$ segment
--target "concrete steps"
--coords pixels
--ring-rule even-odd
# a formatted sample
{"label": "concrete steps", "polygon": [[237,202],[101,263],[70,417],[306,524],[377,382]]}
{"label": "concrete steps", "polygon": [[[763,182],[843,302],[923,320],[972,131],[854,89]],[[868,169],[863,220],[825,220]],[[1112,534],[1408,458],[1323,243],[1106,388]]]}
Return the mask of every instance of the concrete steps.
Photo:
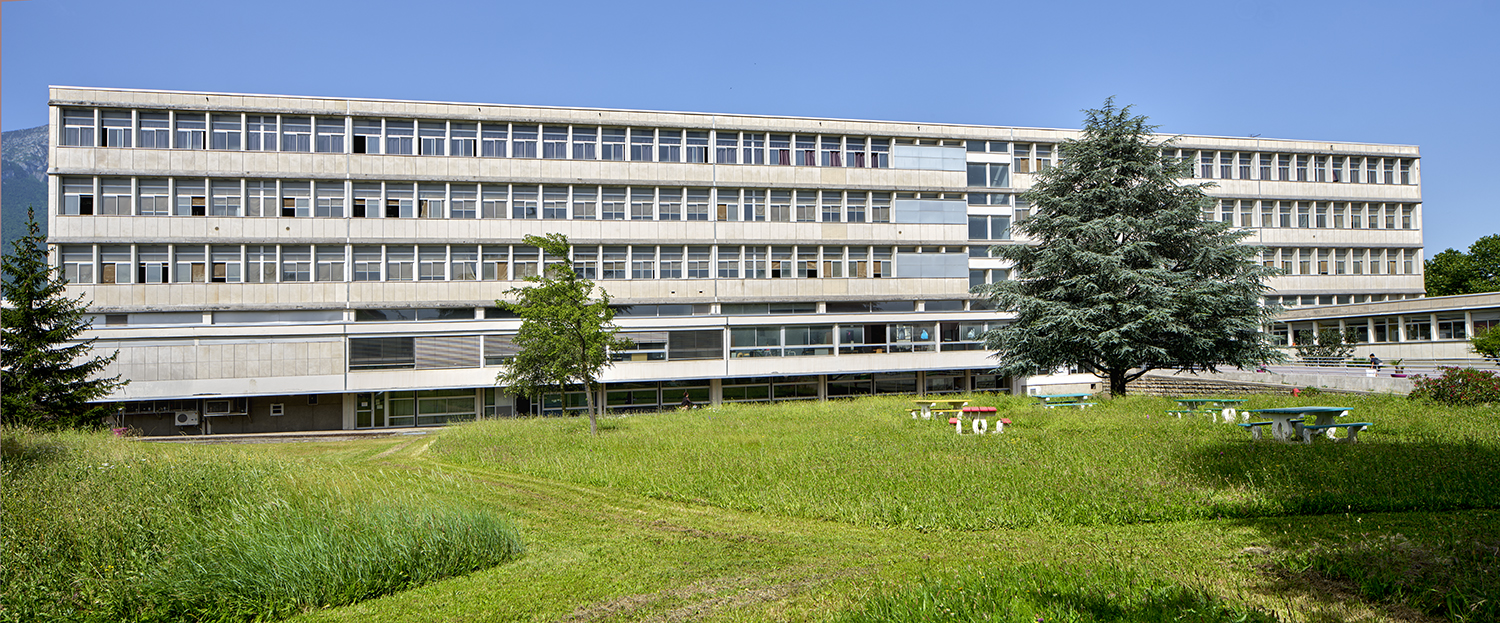
{"label": "concrete steps", "polygon": [[[1281,384],[1263,383],[1196,377],[1187,375],[1148,374],[1127,385],[1128,394],[1160,396],[1219,396],[1253,394],[1289,394],[1294,386]],[[1366,393],[1350,390],[1320,388],[1322,392],[1339,393]]]}

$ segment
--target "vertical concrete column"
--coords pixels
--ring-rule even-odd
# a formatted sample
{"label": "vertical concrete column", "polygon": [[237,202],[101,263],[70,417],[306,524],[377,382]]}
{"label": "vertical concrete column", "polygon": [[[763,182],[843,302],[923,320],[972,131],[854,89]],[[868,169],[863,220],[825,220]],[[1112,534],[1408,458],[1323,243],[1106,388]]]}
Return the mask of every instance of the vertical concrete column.
{"label": "vertical concrete column", "polygon": [[710,380],[710,395],[711,405],[718,406],[722,404],[722,378],[715,378]]}
{"label": "vertical concrete column", "polygon": [[[349,393],[339,394],[341,400],[342,410],[342,430],[352,430],[356,428],[356,407],[357,395]],[[481,405],[480,408],[482,410],[482,399],[476,403]]]}

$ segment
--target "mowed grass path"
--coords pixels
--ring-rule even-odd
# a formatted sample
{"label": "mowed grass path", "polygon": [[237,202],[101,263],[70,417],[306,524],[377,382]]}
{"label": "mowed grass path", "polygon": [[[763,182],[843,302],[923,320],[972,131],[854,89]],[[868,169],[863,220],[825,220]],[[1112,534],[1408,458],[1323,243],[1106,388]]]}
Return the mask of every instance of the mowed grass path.
{"label": "mowed grass path", "polygon": [[[510,420],[455,427],[423,440],[263,446],[259,449],[473,480],[456,502],[494,505],[520,526],[529,553],[519,561],[347,607],[303,615],[309,620],[396,621],[835,620],[924,580],[925,592],[949,579],[1034,565],[1142,574],[1189,586],[1293,620],[1426,620],[1422,615],[1263,571],[1269,558],[1316,541],[1331,543],[1395,534],[1419,537],[1497,531],[1499,424],[1490,411],[1435,409],[1399,398],[1316,398],[1317,404],[1345,404],[1376,425],[1359,446],[1252,444],[1238,427],[1161,416],[1172,402],[1147,397],[1113,401],[1087,411],[1044,411],[1004,397],[976,397],[1015,421],[1003,436],[959,437],[940,421],[913,421],[905,415],[906,399],[884,398],[666,413],[608,420],[596,439],[579,419]],[[1256,397],[1250,407],[1290,405],[1291,398]]]}

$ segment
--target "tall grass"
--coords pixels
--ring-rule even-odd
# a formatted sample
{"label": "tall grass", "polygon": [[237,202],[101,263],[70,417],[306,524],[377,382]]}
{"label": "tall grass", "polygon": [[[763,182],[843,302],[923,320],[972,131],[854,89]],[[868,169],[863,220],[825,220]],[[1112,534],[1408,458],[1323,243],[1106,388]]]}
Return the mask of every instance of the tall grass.
{"label": "tall grass", "polygon": [[911,420],[909,397],[883,397],[846,401],[743,405],[608,420],[599,437],[591,437],[576,419],[484,421],[445,432],[431,451],[449,460],[676,500],[744,510],[878,526],[963,530],[1060,524],[1098,525],[1208,518],[1347,512],[1494,508],[1500,498],[1500,419],[1485,409],[1430,406],[1395,397],[1249,397],[1248,409],[1306,403],[1350,405],[1359,420],[1375,422],[1357,445],[1256,443],[1238,426],[1164,416],[1176,404],[1162,398],[1130,397],[1083,410],[1042,410],[1019,398],[975,395],[974,403],[993,405],[1014,422],[1003,435],[959,436],[942,420]]}
{"label": "tall grass", "polygon": [[8,429],[3,432],[3,518],[0,527],[0,618],[7,620],[148,621],[277,619],[311,608],[346,604],[494,565],[519,555],[523,548],[514,528],[491,512],[439,506],[408,483],[405,474],[359,472],[293,460],[264,458],[225,447],[164,447],[81,433],[44,434]]}
{"label": "tall grass", "polygon": [[840,623],[890,623],[937,620],[1030,623],[1147,623],[1270,623],[1277,620],[1274,615],[1247,606],[1232,604],[1205,589],[1187,586],[1111,567],[1050,567],[1031,566],[1012,569],[977,571],[928,579],[872,597],[858,609],[840,616]]}

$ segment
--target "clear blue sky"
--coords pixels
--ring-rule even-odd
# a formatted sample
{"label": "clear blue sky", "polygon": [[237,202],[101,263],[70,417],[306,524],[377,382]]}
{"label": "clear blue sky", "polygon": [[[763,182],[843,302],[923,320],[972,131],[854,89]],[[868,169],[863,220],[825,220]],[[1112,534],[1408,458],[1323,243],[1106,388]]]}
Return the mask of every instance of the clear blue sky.
{"label": "clear blue sky", "polygon": [[1500,2],[1162,2],[1143,7],[1130,2],[756,2],[356,2],[214,2],[32,0],[4,3],[0,77],[5,131],[45,124],[47,84],[771,114],[1047,127],[1079,127],[1083,110],[1112,95],[1152,118],[1164,132],[1413,144],[1422,147],[1428,255],[1500,231],[1496,157],[1500,150],[1500,19]]}

